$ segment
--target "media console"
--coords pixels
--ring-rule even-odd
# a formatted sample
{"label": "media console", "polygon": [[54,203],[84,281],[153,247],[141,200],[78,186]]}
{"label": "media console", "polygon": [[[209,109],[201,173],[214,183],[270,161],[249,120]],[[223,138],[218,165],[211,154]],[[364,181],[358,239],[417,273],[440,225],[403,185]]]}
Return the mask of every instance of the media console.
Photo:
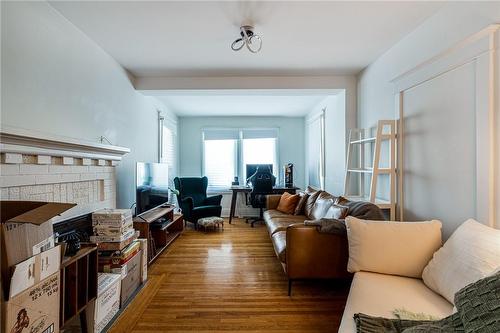
{"label": "media console", "polygon": [[[184,227],[183,214],[174,214],[174,207],[161,207],[161,206],[138,215],[133,220],[134,224],[134,228],[140,232],[140,238],[146,238],[148,241],[148,266],[183,232]],[[153,228],[152,223],[160,220],[165,220],[169,222],[163,222],[160,228]]]}

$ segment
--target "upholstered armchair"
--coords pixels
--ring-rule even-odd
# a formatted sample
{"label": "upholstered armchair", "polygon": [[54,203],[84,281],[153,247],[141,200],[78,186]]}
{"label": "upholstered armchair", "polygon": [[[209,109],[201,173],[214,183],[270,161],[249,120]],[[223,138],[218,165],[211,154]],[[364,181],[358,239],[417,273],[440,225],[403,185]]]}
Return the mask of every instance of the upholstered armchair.
{"label": "upholstered armchair", "polygon": [[208,177],[191,177],[181,178],[175,177],[174,182],[175,187],[179,192],[177,198],[178,202],[184,216],[184,220],[194,223],[195,229],[197,228],[197,222],[199,218],[215,216],[220,217],[222,208],[221,203],[222,195],[207,197]]}

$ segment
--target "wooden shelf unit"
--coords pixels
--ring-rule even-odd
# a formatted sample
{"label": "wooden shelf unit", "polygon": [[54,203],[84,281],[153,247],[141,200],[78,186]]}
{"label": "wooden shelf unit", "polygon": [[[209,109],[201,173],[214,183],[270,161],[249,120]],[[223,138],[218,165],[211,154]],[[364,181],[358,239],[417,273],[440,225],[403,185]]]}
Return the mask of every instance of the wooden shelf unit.
{"label": "wooden shelf unit", "polygon": [[78,314],[84,314],[84,311],[89,303],[96,299],[98,287],[97,282],[98,260],[97,247],[93,244],[82,244],[82,248],[72,257],[64,257],[61,264],[60,273],[61,282],[60,289],[60,327],[62,327]]}
{"label": "wooden shelf unit", "polygon": [[[146,238],[148,241],[148,263],[149,265],[181,234],[184,228],[184,222],[182,214],[174,214],[174,207],[159,207],[150,211],[140,214],[133,219],[134,223],[134,228],[140,232],[140,238]],[[170,222],[161,229],[152,229],[150,224],[162,218],[166,218]]]}
{"label": "wooden shelf unit", "polygon": [[[344,196],[351,200],[356,200],[367,201],[377,205],[380,209],[389,210],[389,216],[390,220],[396,220],[396,175],[398,171],[396,169],[396,146],[397,142],[396,125],[396,120],[379,120],[376,129],[376,135],[372,136],[372,129],[351,129],[349,135],[344,192]],[[387,175],[389,192],[387,198],[378,198],[379,175]],[[387,167],[380,167],[381,157],[386,157],[387,161]],[[371,163],[366,165],[365,160],[371,156]],[[382,148],[388,150],[386,154],[382,154]],[[369,190],[365,187],[365,183],[369,183]],[[357,191],[352,188],[357,186]]]}

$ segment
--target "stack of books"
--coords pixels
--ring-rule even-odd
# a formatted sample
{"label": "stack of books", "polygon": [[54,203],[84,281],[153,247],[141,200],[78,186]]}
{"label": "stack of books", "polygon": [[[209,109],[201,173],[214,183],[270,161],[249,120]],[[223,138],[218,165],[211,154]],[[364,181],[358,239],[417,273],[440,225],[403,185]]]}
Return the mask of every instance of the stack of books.
{"label": "stack of books", "polygon": [[135,231],[133,227],[132,213],[130,209],[103,209],[92,213],[92,219],[93,231],[94,235],[90,237],[90,241],[98,244],[98,249],[102,251],[120,251],[131,244],[138,236],[138,232]]}
{"label": "stack of books", "polygon": [[133,257],[139,252],[140,248],[140,241],[135,241],[121,250],[111,251],[99,251],[98,270],[101,272],[108,273],[121,274],[124,266]]}

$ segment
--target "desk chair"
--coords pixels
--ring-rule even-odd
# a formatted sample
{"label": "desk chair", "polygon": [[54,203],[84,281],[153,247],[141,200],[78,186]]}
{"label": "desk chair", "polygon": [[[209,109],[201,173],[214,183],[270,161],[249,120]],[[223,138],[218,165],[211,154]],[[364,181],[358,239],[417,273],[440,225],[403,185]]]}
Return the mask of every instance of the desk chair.
{"label": "desk chair", "polygon": [[254,227],[255,222],[264,221],[263,216],[263,210],[266,206],[266,199],[267,195],[273,193],[273,175],[269,172],[261,172],[257,171],[254,175],[252,181],[252,191],[250,194],[250,201],[253,208],[260,208],[259,218],[246,219],[247,224],[251,219],[251,227]]}

